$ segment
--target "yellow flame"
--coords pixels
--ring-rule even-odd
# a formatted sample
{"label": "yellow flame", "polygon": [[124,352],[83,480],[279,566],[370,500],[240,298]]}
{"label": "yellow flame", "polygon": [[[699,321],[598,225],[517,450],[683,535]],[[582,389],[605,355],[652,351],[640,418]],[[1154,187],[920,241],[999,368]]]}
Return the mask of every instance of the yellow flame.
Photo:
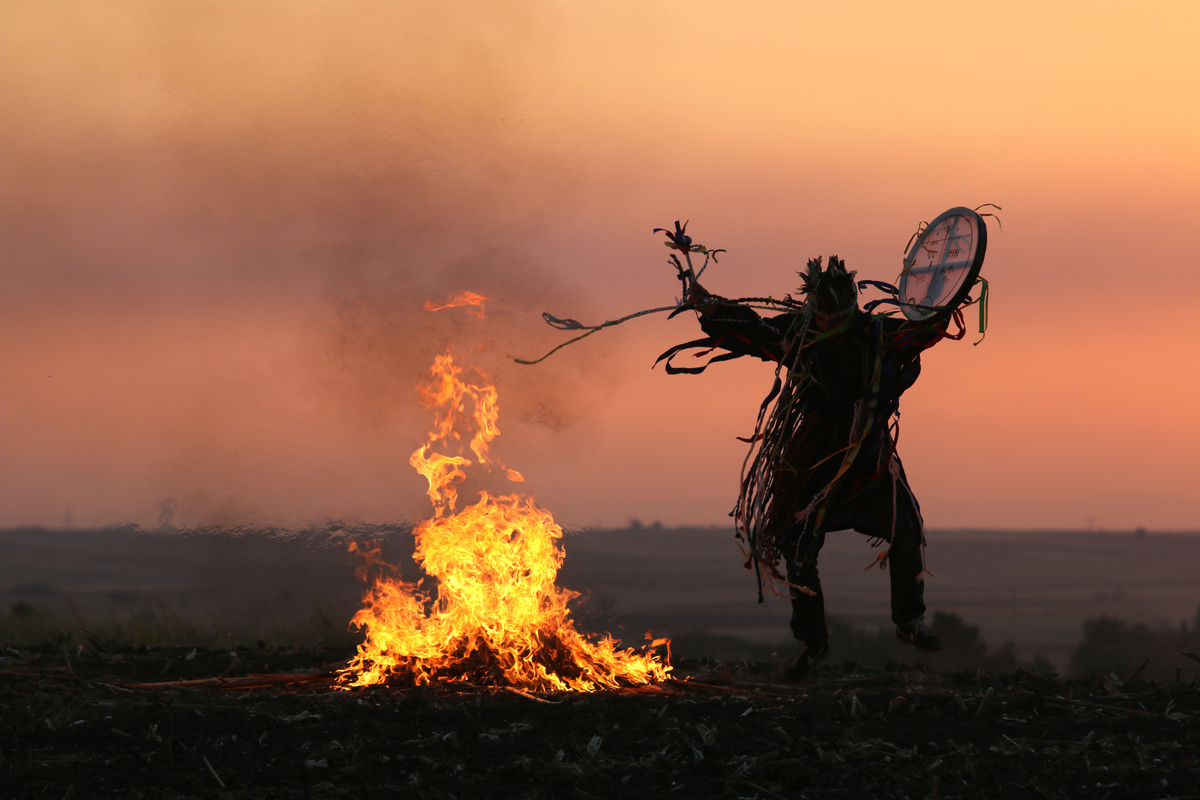
{"label": "yellow flame", "polygon": [[[435,409],[434,427],[427,442],[415,451],[410,462],[427,479],[435,516],[417,526],[415,559],[437,583],[436,597],[388,573],[376,550],[367,551],[368,568],[381,567],[385,573],[375,579],[352,623],[365,631],[365,641],[338,679],[343,688],[391,682],[422,684],[437,680],[510,685],[535,690],[591,691],[664,679],[671,668],[651,650],[669,642],[653,640],[650,651],[622,650],[609,634],[595,641],[576,631],[567,604],[577,594],[557,587],[554,580],[563,560],[562,531],[550,514],[525,495],[492,496],[484,491],[477,503],[456,514],[457,489],[472,462],[464,456],[432,452],[435,445],[462,444],[457,429],[467,420],[476,430],[468,446],[480,464],[488,463],[488,444],[499,435],[497,393],[481,370],[475,370],[484,383],[469,383],[449,354],[436,358],[429,383],[419,388],[423,404]],[[517,472],[501,467],[510,480],[524,480]]]}

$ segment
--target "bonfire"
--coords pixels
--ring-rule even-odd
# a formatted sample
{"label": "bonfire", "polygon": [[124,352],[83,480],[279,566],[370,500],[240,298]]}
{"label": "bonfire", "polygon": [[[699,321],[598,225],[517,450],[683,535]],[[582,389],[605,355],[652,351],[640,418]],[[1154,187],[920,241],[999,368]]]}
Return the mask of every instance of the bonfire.
{"label": "bonfire", "polygon": [[465,372],[449,353],[436,358],[429,381],[418,388],[423,405],[434,410],[435,423],[426,441],[411,455],[410,464],[427,479],[434,515],[416,528],[414,558],[427,576],[414,584],[405,581],[381,560],[378,548],[352,548],[367,559],[363,574],[376,574],[352,623],[366,634],[355,656],[339,676],[338,685],[347,688],[381,684],[420,685],[437,681],[506,686],[533,691],[593,691],[639,685],[667,678],[669,657],[660,655],[667,639],[650,639],[643,649],[622,648],[611,635],[586,636],[575,629],[568,604],[578,593],[558,587],[554,580],[563,561],[562,528],[527,495],[480,492],[478,502],[458,512],[458,490],[471,467],[503,475],[508,482],[522,482],[520,473],[491,461],[488,445],[499,435],[497,389],[477,367]]}

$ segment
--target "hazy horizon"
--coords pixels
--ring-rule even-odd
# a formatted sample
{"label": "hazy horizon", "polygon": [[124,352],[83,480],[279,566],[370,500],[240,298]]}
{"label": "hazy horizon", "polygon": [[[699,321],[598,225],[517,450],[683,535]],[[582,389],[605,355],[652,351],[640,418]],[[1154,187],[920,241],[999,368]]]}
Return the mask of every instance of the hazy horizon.
{"label": "hazy horizon", "polygon": [[[186,535],[212,533],[220,534],[241,531],[260,533],[275,531],[280,535],[309,534],[315,535],[321,531],[351,531],[361,528],[414,528],[433,516],[423,518],[365,521],[359,518],[325,518],[292,525],[242,522],[231,520],[200,525],[142,524],[129,520],[98,525],[52,524],[30,524],[1,526],[0,532],[39,530],[50,532],[101,532],[109,530],[135,531],[152,535]],[[963,526],[940,527],[927,525],[924,530],[931,535],[969,536],[982,534],[1049,535],[1094,535],[1131,537],[1200,535],[1200,528],[1148,528],[1141,526],[1130,528],[979,527]],[[704,531],[722,531],[733,537],[736,531],[732,523],[670,525],[658,520],[643,520],[629,517],[625,525],[577,526],[566,524],[561,526],[568,537],[588,533],[639,532],[651,535],[655,532]]]}

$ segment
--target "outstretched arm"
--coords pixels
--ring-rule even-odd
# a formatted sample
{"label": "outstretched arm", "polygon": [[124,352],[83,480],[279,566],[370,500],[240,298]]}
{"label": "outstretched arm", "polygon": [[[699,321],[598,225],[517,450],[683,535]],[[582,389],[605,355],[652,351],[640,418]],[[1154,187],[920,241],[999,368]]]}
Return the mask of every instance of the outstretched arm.
{"label": "outstretched arm", "polygon": [[716,297],[698,297],[697,309],[702,330],[711,337],[712,345],[739,355],[748,355],[767,361],[779,361],[784,351],[783,343],[797,319],[796,314],[790,312],[767,318],[761,317],[755,310],[744,305],[720,302]]}

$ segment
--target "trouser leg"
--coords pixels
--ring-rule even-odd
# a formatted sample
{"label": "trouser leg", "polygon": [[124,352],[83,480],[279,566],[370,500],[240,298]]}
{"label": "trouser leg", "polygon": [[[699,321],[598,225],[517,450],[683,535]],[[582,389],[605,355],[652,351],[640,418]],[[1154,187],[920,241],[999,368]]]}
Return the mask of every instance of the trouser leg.
{"label": "trouser leg", "polygon": [[[829,641],[825,619],[823,594],[821,589],[817,564],[817,555],[824,540],[824,532],[815,534],[816,541],[803,541],[798,551],[810,553],[806,563],[793,558],[787,559],[787,570],[792,608],[790,625],[794,638],[813,646]],[[809,594],[800,590],[799,585],[811,590],[816,594]]]}
{"label": "trouser leg", "polygon": [[897,509],[896,527],[889,549],[889,572],[891,595],[892,620],[897,625],[906,625],[924,616],[926,609],[923,597],[924,580],[918,577],[923,569],[922,544],[923,534],[919,513],[915,513],[906,503],[900,502]]}

